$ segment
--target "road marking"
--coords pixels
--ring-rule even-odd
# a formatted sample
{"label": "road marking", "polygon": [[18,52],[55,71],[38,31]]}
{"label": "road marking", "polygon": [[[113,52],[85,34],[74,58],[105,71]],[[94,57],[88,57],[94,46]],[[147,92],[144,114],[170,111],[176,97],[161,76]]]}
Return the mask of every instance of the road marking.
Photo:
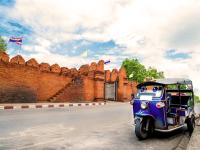
{"label": "road marking", "polygon": [[29,108],[36,108],[35,105],[29,105]]}
{"label": "road marking", "polygon": [[53,106],[58,108],[59,106],[59,104],[53,104],[55,105]]}
{"label": "road marking", "polygon": [[21,106],[14,106],[13,109],[21,109]]}
{"label": "road marking", "polygon": [[68,107],[70,105],[68,104],[64,104],[64,107]]}
{"label": "road marking", "polygon": [[42,107],[47,108],[49,106],[47,105],[42,105]]}
{"label": "road marking", "polygon": [[73,104],[73,106],[77,107],[79,105],[77,104]]}

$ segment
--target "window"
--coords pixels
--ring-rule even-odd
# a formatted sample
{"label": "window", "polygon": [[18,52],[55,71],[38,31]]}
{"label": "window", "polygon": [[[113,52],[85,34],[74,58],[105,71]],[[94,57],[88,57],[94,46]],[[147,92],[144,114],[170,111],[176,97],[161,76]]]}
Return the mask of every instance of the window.
{"label": "window", "polygon": [[161,86],[144,86],[139,89],[138,90],[138,94],[137,92],[136,98],[139,98],[141,100],[152,100],[153,97],[158,98],[162,96],[163,91],[163,87]]}

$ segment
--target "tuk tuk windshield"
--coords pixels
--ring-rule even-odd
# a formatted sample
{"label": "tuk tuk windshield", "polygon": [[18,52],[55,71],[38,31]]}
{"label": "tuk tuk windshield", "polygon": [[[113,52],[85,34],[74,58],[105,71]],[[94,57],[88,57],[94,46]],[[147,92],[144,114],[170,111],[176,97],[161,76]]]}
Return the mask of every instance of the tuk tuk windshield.
{"label": "tuk tuk windshield", "polygon": [[138,90],[138,94],[137,92],[136,98],[140,99],[141,100],[152,100],[153,96],[154,98],[158,98],[162,96],[163,91],[163,87],[161,86],[144,86],[139,89]]}

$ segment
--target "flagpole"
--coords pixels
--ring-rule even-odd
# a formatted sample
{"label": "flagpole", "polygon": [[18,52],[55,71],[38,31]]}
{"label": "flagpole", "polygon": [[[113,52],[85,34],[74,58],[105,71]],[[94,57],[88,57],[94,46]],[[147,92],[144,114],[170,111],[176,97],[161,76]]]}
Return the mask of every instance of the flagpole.
{"label": "flagpole", "polygon": [[20,46],[19,50],[18,55],[20,55],[21,49],[21,43]]}
{"label": "flagpole", "polygon": [[[17,48],[17,52],[19,56],[20,54],[20,52],[22,48],[21,45],[22,47],[22,37],[20,38],[15,38],[11,37],[9,40],[9,42],[13,42],[18,45],[20,46]],[[19,61],[19,57],[18,56],[17,61]]]}
{"label": "flagpole", "polygon": [[19,44],[18,53],[17,61],[19,65],[19,57],[21,49],[21,44]]}

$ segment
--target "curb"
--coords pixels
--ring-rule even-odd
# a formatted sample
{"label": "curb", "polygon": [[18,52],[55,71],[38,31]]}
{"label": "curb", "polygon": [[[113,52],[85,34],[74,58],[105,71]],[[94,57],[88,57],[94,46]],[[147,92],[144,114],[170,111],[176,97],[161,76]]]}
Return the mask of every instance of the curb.
{"label": "curb", "polygon": [[199,142],[200,134],[200,114],[196,115],[196,122],[195,120],[196,124],[196,127],[195,127],[190,139],[188,144],[186,150],[199,150],[200,148],[200,140]]}
{"label": "curb", "polygon": [[184,132],[183,134],[184,134],[182,138],[181,139],[178,144],[173,150],[186,150],[186,148],[190,140],[190,138],[189,133]]}
{"label": "curb", "polygon": [[189,142],[186,150],[199,150],[200,148],[200,140],[199,142],[200,134],[200,126],[196,126],[193,132]]}
{"label": "curb", "polygon": [[21,109],[32,109],[47,108],[57,108],[72,107],[88,106],[95,106],[102,105],[106,105],[106,102],[94,102],[92,103],[63,103],[47,104],[27,104],[23,105],[25,104],[13,105],[0,105],[0,110]]}

